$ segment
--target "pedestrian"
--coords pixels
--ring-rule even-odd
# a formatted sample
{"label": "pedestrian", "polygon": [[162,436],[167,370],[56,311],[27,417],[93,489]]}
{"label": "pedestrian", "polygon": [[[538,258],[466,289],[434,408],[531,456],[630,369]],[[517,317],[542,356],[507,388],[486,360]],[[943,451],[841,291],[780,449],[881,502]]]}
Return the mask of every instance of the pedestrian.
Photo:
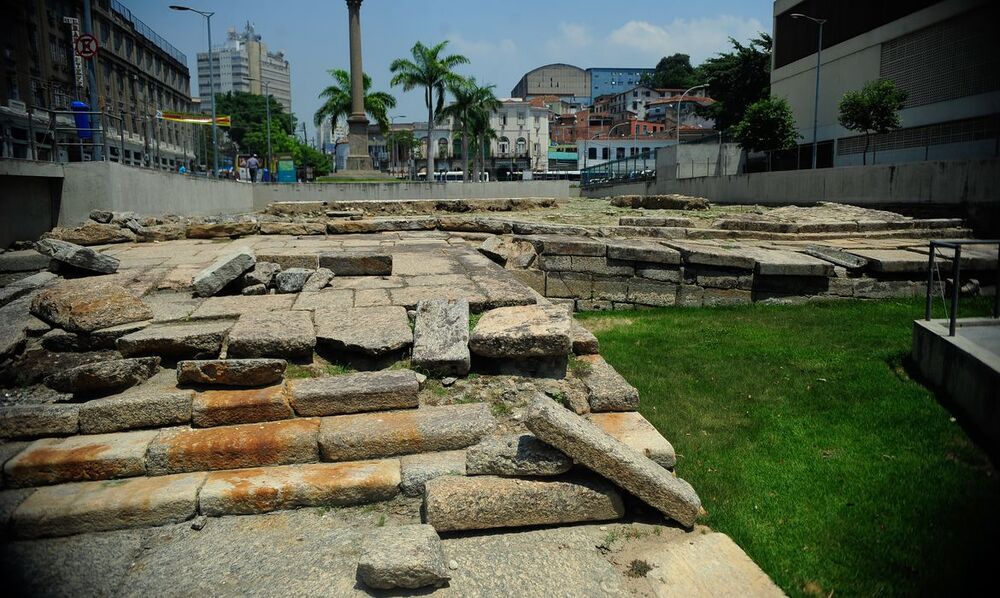
{"label": "pedestrian", "polygon": [[257,175],[259,167],[259,161],[257,155],[253,154],[251,158],[246,163],[249,172],[251,183],[255,183],[257,179]]}

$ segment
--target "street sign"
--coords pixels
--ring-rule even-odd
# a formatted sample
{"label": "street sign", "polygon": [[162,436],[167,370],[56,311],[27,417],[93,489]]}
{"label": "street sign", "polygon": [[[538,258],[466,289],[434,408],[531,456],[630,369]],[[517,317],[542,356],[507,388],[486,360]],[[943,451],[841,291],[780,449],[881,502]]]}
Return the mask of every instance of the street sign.
{"label": "street sign", "polygon": [[91,59],[97,54],[99,47],[98,40],[91,34],[84,33],[76,37],[74,41],[74,47],[76,55],[86,59]]}

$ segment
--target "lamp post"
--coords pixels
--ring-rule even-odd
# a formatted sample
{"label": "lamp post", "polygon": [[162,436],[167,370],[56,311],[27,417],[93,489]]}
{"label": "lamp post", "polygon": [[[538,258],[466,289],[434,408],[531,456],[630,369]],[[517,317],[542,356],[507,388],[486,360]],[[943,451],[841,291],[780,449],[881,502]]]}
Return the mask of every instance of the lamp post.
{"label": "lamp post", "polygon": [[390,167],[390,171],[395,177],[396,166],[398,159],[397,153],[398,147],[394,125],[395,118],[406,118],[406,115],[395,115],[390,117],[390,133],[392,136],[392,145]]}
{"label": "lamp post", "polygon": [[217,123],[216,114],[216,103],[214,83],[214,54],[211,39],[211,17],[216,13],[212,12],[199,10],[185,6],[177,5],[170,5],[169,8],[176,11],[189,11],[194,12],[206,18],[209,58],[210,92],[211,104],[213,160],[213,177],[218,177],[219,166],[218,155]]}
{"label": "lamp post", "polygon": [[269,81],[265,81],[254,78],[245,77],[245,81],[256,81],[262,84],[264,88],[265,99],[266,117],[267,145],[267,164],[270,183],[273,178],[272,147],[271,138],[271,125],[270,104]]}
{"label": "lamp post", "polygon": [[817,169],[817,141],[818,119],[818,110],[820,79],[821,58],[823,26],[827,19],[815,18],[799,13],[794,13],[789,16],[795,19],[807,19],[818,25],[818,36],[815,85],[814,112],[813,140],[812,145],[812,169]]}

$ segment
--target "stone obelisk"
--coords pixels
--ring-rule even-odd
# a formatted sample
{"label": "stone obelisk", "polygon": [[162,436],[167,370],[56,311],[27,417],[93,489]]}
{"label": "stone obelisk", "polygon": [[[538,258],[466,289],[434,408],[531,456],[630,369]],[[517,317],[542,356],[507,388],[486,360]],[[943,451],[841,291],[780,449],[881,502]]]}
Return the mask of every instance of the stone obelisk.
{"label": "stone obelisk", "polygon": [[346,168],[349,171],[373,171],[373,165],[368,149],[368,122],[364,105],[363,72],[361,42],[360,10],[363,0],[347,0],[349,15],[350,70],[351,76],[351,93],[352,107],[351,114],[347,119],[349,127],[349,151]]}

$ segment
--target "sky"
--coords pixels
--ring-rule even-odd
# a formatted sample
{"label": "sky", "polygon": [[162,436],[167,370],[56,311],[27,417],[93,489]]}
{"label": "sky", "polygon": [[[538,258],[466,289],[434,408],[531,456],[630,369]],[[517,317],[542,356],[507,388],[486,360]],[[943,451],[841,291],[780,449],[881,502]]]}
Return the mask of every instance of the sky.
{"label": "sky", "polygon": [[[397,97],[398,107],[390,113],[399,122],[427,120],[422,92],[390,87],[389,65],[395,58],[408,57],[416,40],[428,45],[448,39],[450,52],[464,54],[471,63],[459,68],[461,75],[474,76],[480,84],[495,83],[497,97],[507,97],[522,75],[533,68],[558,61],[582,67],[653,67],[662,56],[678,52],[690,54],[693,65],[729,48],[728,37],[743,41],[771,28],[772,1],[764,0],[634,0],[619,4],[605,0],[365,0],[361,12],[364,64],[376,90],[388,91]],[[249,20],[270,50],[282,50],[291,64],[293,113],[307,124],[310,137],[314,136],[312,115],[320,105],[318,94],[332,81],[326,71],[332,68],[349,68],[347,10],[344,0],[121,0],[135,15],[188,56],[193,95],[197,96],[196,53],[207,48],[205,20],[192,12],[169,11],[169,4],[189,2],[188,6],[216,13],[212,20],[213,44],[222,44],[230,27],[242,29]]]}

